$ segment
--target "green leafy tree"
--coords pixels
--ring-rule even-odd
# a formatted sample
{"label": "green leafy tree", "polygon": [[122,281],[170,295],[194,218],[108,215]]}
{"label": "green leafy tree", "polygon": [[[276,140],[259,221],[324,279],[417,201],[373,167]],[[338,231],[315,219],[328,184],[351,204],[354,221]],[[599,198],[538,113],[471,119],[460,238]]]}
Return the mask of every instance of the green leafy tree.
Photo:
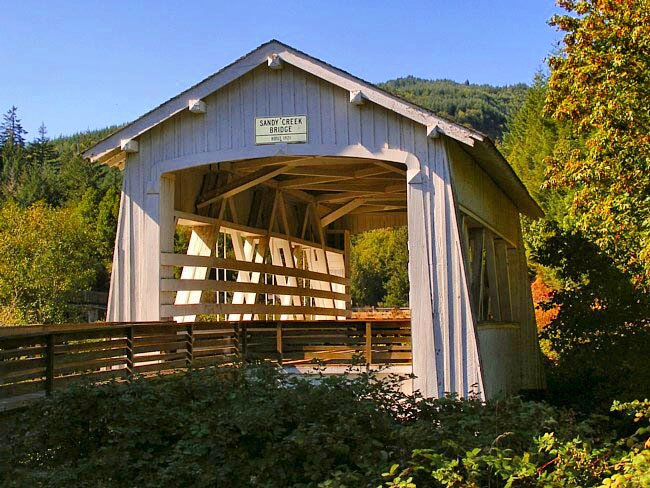
{"label": "green leafy tree", "polygon": [[95,284],[95,289],[107,290],[110,282],[110,273],[119,211],[120,191],[114,188],[109,188],[105,194],[93,188],[88,188],[76,207],[93,244],[91,253],[96,271],[97,280]]}
{"label": "green leafy tree", "polygon": [[549,388],[556,401],[586,410],[608,407],[614,399],[629,401],[649,393],[650,373],[647,362],[647,355],[650,348],[650,295],[634,285],[629,274],[620,269],[602,249],[575,229],[564,229],[554,222],[541,221],[534,225],[529,235],[529,244],[533,261],[552,271],[559,284],[542,308],[558,310],[557,316],[541,332],[541,338],[556,358],[549,366]]}
{"label": "green leafy tree", "polygon": [[533,266],[538,277],[554,289],[547,300],[538,305],[543,310],[554,310],[555,317],[541,332],[543,349],[550,358],[547,369],[549,389],[556,401],[585,409],[606,407],[616,398],[628,400],[645,391],[649,382],[646,353],[650,345],[650,329],[647,319],[650,315],[650,297],[642,290],[634,287],[632,275],[617,266],[610,255],[597,245],[593,233],[585,231],[583,218],[572,203],[580,191],[579,185],[547,185],[549,164],[567,154],[586,151],[586,133],[577,131],[573,120],[552,118],[545,110],[549,90],[544,76],[538,75],[521,109],[510,120],[501,148],[519,176],[546,212],[546,219],[524,223],[524,236],[529,253],[529,263]]}
{"label": "green leafy tree", "polygon": [[93,257],[93,242],[78,212],[71,208],[54,209],[44,204],[38,204],[22,210],[15,202],[7,202],[0,207],[0,324],[44,323],[63,322],[78,319],[78,312],[72,305],[77,293],[90,289],[95,280],[96,269]]}
{"label": "green leafy tree", "polygon": [[380,229],[369,231],[354,237],[351,255],[351,291],[353,304],[357,306],[377,305],[391,307],[407,306],[409,290],[408,271],[408,250],[407,245],[408,235],[406,226],[395,229]]}
{"label": "green leafy tree", "polygon": [[634,274],[636,282],[646,286],[650,285],[650,54],[650,5],[647,0],[559,0],[558,4],[566,10],[567,14],[554,16],[550,22],[564,33],[563,50],[550,59],[551,74],[548,83],[547,112],[557,120],[569,122],[577,135],[585,139],[585,145],[555,152],[549,159],[550,169],[548,185],[553,188],[569,188],[575,191],[573,207],[578,216],[581,229]]}

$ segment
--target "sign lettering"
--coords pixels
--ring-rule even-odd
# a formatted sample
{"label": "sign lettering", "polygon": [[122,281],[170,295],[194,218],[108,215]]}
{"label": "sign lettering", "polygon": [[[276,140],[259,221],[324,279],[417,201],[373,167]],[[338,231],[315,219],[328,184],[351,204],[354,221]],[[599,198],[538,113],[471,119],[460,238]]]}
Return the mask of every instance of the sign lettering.
{"label": "sign lettering", "polygon": [[255,144],[261,144],[292,143],[307,143],[307,116],[279,116],[277,117],[259,117],[255,119]]}

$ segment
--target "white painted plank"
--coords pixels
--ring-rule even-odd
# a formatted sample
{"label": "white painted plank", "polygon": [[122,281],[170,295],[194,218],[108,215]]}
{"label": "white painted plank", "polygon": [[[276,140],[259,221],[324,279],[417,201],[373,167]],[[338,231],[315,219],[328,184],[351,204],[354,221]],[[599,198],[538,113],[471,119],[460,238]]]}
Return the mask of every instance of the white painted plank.
{"label": "white painted plank", "polygon": [[[218,229],[214,226],[206,226],[192,229],[187,251],[187,255],[200,256],[210,256],[213,254],[218,234]],[[181,290],[176,293],[174,305],[196,304],[201,303],[202,290]],[[208,268],[197,266],[183,266],[181,273],[181,280],[204,280],[208,278]],[[195,315],[173,317],[178,322],[192,322],[196,319]]]}

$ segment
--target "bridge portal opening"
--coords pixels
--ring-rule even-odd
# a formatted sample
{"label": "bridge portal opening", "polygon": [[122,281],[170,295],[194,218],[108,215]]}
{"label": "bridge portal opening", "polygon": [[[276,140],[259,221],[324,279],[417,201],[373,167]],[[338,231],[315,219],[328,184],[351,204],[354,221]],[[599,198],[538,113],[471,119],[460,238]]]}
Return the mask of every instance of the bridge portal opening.
{"label": "bridge portal opening", "polygon": [[404,226],[407,222],[406,193],[406,169],[400,164],[382,161],[340,157],[297,157],[264,158],[202,166],[170,173],[174,188],[174,251],[161,254],[161,317],[183,322],[193,322],[197,320],[342,320],[352,318],[350,288],[350,241],[353,234],[377,228]]}

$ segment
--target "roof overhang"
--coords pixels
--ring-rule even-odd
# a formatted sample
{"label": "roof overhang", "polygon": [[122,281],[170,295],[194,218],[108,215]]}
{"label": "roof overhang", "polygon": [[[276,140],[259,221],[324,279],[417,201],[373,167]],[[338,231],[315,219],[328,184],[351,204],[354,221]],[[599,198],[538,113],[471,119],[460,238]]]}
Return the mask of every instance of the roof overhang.
{"label": "roof overhang", "polygon": [[512,168],[486,135],[440,117],[425,109],[387,92],[370,83],[282,43],[272,39],[226,67],[115,132],[85,151],[82,157],[114,166],[121,166],[125,158],[123,147],[124,141],[130,141],[189,107],[192,101],[201,100],[231,82],[272,59],[282,61],[351,92],[362,92],[363,98],[425,126],[429,130],[461,142],[473,157],[513,201],[522,213],[534,218],[544,216],[543,211],[531,196]]}

